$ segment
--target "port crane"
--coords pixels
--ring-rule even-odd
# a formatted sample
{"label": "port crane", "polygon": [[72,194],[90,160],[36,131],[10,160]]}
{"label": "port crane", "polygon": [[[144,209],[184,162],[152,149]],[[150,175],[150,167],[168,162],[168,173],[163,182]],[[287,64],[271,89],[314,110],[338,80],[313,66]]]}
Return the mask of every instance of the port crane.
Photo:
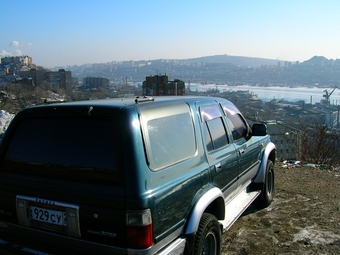
{"label": "port crane", "polygon": [[330,97],[333,93],[335,90],[336,89],[339,87],[335,86],[331,92],[329,94],[328,90],[326,90],[322,91],[326,93],[322,96],[326,99],[322,100],[326,103],[324,104],[330,104]]}

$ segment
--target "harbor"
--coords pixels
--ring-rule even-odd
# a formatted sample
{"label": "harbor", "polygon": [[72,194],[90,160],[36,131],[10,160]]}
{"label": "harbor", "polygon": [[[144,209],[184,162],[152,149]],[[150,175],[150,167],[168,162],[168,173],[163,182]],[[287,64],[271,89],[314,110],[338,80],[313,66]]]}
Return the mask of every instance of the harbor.
{"label": "harbor", "polygon": [[340,90],[335,89],[330,86],[329,88],[309,87],[283,87],[275,86],[265,87],[245,85],[237,86],[220,85],[212,84],[205,85],[198,83],[191,83],[187,85],[187,89],[189,89],[192,91],[200,91],[205,92],[209,90],[219,90],[220,93],[224,93],[230,91],[234,92],[239,91],[249,91],[249,92],[257,95],[258,99],[268,102],[272,100],[283,101],[295,102],[302,101],[309,104],[316,104],[325,99],[326,92],[327,90],[328,95],[333,92],[329,97],[331,105],[340,105]]}

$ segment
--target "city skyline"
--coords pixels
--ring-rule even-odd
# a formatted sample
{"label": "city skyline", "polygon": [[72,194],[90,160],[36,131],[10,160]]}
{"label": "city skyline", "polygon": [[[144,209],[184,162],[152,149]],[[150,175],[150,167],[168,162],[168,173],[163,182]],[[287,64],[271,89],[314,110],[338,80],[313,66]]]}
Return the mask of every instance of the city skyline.
{"label": "city skyline", "polygon": [[31,55],[35,64],[45,67],[76,65],[117,61],[165,59],[184,59],[218,55],[242,56],[292,61],[305,61],[316,55],[332,59],[340,59],[340,37],[337,33],[340,21],[336,17],[340,2],[335,0],[323,1],[312,0],[289,1],[223,1],[213,0],[208,2],[198,1],[130,1],[92,1],[86,0],[79,2],[74,0],[48,1],[38,0],[34,1],[12,0],[0,15],[0,20],[4,28],[0,41],[0,57],[24,55]]}

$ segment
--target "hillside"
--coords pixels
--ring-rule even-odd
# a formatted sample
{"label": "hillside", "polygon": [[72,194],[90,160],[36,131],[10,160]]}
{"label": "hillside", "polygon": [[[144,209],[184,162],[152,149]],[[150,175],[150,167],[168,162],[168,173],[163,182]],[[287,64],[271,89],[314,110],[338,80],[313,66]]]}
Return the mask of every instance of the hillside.
{"label": "hillside", "polygon": [[222,63],[236,65],[257,67],[263,65],[277,65],[278,61],[283,61],[281,60],[277,60],[261,58],[246,57],[240,56],[219,55],[214,55],[216,56],[209,56],[196,58],[186,59],[185,61],[189,63],[197,63],[201,62],[208,63]]}
{"label": "hillside", "polygon": [[260,211],[248,210],[223,236],[223,255],[257,254],[340,254],[340,171],[333,171],[323,170],[316,168],[299,168],[285,169],[280,166],[280,164],[276,164],[275,171],[275,178],[276,182],[274,202],[267,208]]}

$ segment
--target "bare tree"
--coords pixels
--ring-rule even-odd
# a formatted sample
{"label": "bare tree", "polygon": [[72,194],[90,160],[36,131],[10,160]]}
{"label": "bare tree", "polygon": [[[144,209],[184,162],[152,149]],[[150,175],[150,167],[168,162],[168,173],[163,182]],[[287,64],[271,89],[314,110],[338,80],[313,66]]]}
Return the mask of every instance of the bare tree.
{"label": "bare tree", "polygon": [[1,108],[7,111],[12,113],[16,113],[22,109],[30,106],[42,103],[44,99],[48,96],[48,91],[43,87],[26,84],[18,83],[8,83],[3,89],[1,95]]}
{"label": "bare tree", "polygon": [[330,129],[327,126],[318,124],[311,125],[302,125],[298,134],[298,154],[301,160],[307,162],[318,164],[336,165],[340,163],[340,134],[336,130]]}
{"label": "bare tree", "polygon": [[11,84],[9,83],[5,83],[7,84],[1,87],[0,96],[0,107],[1,109],[5,109],[5,107],[8,103],[8,86]]}

